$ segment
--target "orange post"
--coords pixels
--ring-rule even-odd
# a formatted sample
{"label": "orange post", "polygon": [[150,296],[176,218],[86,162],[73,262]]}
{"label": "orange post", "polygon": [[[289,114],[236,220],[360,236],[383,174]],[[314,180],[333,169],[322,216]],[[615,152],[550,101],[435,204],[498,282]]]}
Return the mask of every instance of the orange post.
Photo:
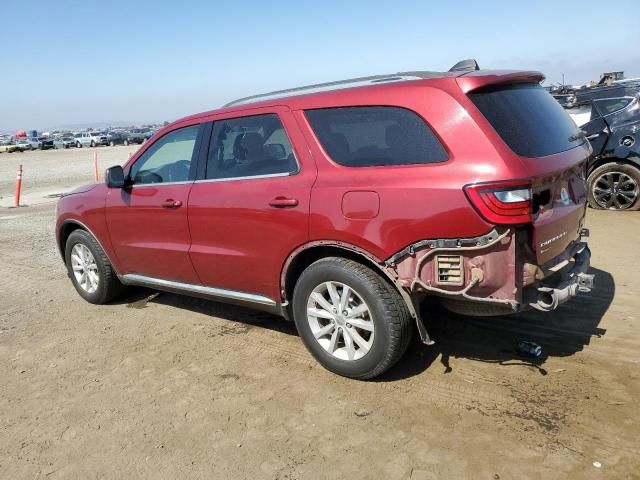
{"label": "orange post", "polygon": [[99,174],[98,159],[97,152],[94,152],[94,163],[95,177],[95,181],[98,182],[99,180]]}
{"label": "orange post", "polygon": [[21,187],[22,181],[22,177],[23,167],[20,163],[17,168],[16,188],[15,189],[15,201],[14,206],[19,208],[20,204]]}
{"label": "orange post", "polygon": [[130,152],[128,152],[128,158],[131,159],[132,153]]}

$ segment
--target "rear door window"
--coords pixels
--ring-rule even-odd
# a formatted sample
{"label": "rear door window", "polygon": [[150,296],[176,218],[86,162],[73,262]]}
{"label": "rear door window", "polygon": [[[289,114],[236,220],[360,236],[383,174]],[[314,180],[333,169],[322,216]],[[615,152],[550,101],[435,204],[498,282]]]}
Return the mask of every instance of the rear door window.
{"label": "rear door window", "polygon": [[557,101],[538,84],[520,84],[515,85],[490,87],[471,92],[468,96],[505,142],[516,154],[527,157],[541,157],[565,151],[584,143],[575,124]]}
{"label": "rear door window", "polygon": [[305,114],[323,148],[334,161],[342,166],[355,167],[424,164],[446,161],[448,157],[443,146],[424,120],[412,111],[400,107],[380,106],[344,107],[308,110]]}

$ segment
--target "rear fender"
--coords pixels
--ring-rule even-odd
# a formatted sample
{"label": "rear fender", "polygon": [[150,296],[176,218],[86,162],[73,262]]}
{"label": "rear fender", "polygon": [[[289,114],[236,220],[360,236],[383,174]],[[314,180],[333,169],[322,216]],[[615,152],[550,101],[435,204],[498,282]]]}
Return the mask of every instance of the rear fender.
{"label": "rear fender", "polygon": [[518,251],[525,251],[517,248],[517,244],[526,244],[525,240],[519,240],[519,235],[526,233],[522,230],[504,229],[499,231],[494,230],[480,237],[472,238],[425,240],[410,246],[387,260],[386,265],[393,269],[400,285],[414,295],[429,293],[443,297],[455,297],[503,305],[514,309],[520,301],[522,281],[528,276],[521,268],[525,261],[516,257]]}

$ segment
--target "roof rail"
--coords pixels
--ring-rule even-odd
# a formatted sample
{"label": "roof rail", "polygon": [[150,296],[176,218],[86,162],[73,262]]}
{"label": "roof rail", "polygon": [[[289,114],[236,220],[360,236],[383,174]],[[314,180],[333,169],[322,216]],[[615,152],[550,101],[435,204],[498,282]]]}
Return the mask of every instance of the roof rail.
{"label": "roof rail", "polygon": [[444,77],[448,73],[423,71],[415,71],[413,72],[400,72],[393,74],[368,76],[317,84],[282,90],[240,98],[223,105],[223,107],[227,107],[249,103],[256,101],[279,98],[301,94],[306,94],[370,85],[381,83]]}

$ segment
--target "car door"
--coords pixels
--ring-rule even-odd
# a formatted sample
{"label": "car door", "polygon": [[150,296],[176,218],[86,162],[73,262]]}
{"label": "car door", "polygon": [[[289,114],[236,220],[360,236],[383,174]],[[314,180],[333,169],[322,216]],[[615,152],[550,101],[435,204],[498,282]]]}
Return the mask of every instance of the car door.
{"label": "car door", "polygon": [[137,274],[155,278],[198,284],[198,278],[189,258],[190,237],[188,225],[187,208],[189,193],[195,177],[199,140],[200,124],[182,126],[166,133],[151,144],[125,168],[127,187],[122,189],[109,189],[106,201],[106,218],[112,243],[124,274]]}
{"label": "car door", "polygon": [[316,177],[316,169],[311,158],[299,156],[308,150],[302,147],[296,149],[294,145],[304,145],[304,140],[289,110],[283,107],[268,109],[254,109],[241,115],[215,119],[211,133],[204,177],[195,182],[189,198],[189,222],[192,240],[190,256],[202,283],[208,286],[263,295],[278,301],[280,271],[287,257],[295,248],[308,241],[309,209],[310,190]]}

